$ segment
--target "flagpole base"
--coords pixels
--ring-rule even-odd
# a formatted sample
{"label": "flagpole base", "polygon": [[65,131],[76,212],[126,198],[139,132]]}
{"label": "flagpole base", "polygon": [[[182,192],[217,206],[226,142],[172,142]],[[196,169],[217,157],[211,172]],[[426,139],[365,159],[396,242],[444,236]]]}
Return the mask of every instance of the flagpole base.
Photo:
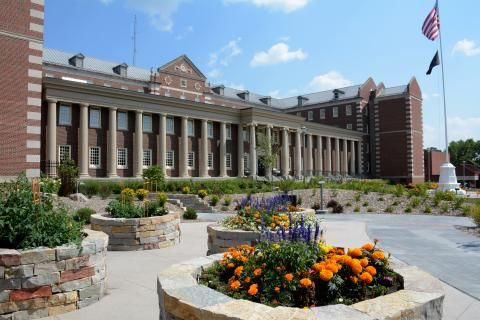
{"label": "flagpole base", "polygon": [[437,190],[446,191],[450,191],[460,195],[465,195],[466,193],[464,190],[460,189],[460,185],[457,181],[456,173],[454,164],[448,163],[443,163],[440,167],[440,174],[438,188]]}

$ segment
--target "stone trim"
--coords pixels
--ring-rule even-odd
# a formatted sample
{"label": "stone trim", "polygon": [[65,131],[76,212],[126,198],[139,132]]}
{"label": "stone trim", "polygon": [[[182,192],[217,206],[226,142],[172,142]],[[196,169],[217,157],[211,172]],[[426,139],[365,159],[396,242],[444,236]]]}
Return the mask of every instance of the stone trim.
{"label": "stone trim", "polygon": [[[106,250],[108,242],[107,234],[86,229],[87,237],[82,241],[81,246],[67,245],[51,248],[39,248],[23,250],[0,249],[0,285],[0,319],[34,319],[40,317],[52,316],[76,310],[87,306],[100,300],[107,290],[106,279]],[[27,169],[27,176],[39,176],[39,169]]]}
{"label": "stone trim", "polygon": [[404,289],[391,294],[360,302],[349,306],[343,305],[332,305],[305,309],[282,307],[274,308],[250,301],[234,299],[212,289],[197,283],[197,278],[203,270],[222,258],[223,253],[190,260],[173,266],[157,274],[157,292],[159,299],[160,319],[239,319],[243,320],[252,319],[269,319],[273,320],[296,319],[355,319],[362,320],[385,319],[419,319],[442,320],[444,292],[440,281],[422,270],[414,266],[394,265],[393,269],[404,278]]}

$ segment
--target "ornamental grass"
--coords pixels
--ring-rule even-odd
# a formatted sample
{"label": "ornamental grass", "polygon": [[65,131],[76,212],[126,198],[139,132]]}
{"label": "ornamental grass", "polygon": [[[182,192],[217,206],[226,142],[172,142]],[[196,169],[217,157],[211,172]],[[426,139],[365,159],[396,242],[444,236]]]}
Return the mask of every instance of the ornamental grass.
{"label": "ornamental grass", "polygon": [[284,241],[276,242],[266,241],[258,244],[254,247],[249,245],[242,245],[235,248],[231,248],[224,254],[222,259],[203,272],[200,278],[200,283],[236,299],[244,299],[275,307],[276,306],[297,307],[301,308],[343,303],[348,305],[361,301],[394,292],[403,288],[403,278],[391,269],[388,262],[389,256],[377,247],[377,243],[368,243],[358,248],[353,248],[346,251],[342,248],[335,247],[316,242],[296,241]]}

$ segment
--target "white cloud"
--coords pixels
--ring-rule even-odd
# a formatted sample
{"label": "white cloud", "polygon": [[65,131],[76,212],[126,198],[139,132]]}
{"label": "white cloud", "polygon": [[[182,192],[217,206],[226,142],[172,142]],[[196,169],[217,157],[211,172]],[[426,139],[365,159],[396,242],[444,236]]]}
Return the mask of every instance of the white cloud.
{"label": "white cloud", "polygon": [[257,66],[270,65],[274,64],[283,63],[293,60],[303,60],[307,58],[307,54],[301,49],[294,51],[289,51],[289,47],[285,42],[281,42],[274,45],[266,51],[259,52],[255,54],[250,63],[251,66]]}
{"label": "white cloud", "polygon": [[[453,141],[470,139],[480,140],[480,117],[450,117],[447,119],[448,129],[449,141]],[[445,148],[444,131],[444,126],[439,127],[437,126],[433,126],[424,123],[423,127],[424,139],[424,148],[430,147],[434,146],[443,149]]]}
{"label": "white cloud", "polygon": [[466,56],[475,56],[480,54],[480,48],[476,45],[475,41],[467,39],[463,39],[463,40],[458,41],[455,45],[452,51],[452,54],[458,53],[462,53]]}
{"label": "white cloud", "polygon": [[[174,23],[173,22],[172,16],[177,10],[181,3],[188,0],[116,0],[123,2],[128,6],[147,15],[150,19],[151,24],[156,28],[161,31],[165,31],[169,32],[172,31]],[[113,2],[115,0],[98,0],[103,4],[107,5]]]}
{"label": "white cloud", "polygon": [[272,91],[271,91],[267,94],[270,96],[277,99],[280,99],[294,96],[299,94],[299,90],[297,89],[291,89],[285,92],[286,91],[281,91],[277,89]]}
{"label": "white cloud", "polygon": [[225,86],[228,87],[239,90],[245,90],[245,88],[244,84],[228,83],[226,83]]}
{"label": "white cloud", "polygon": [[240,55],[242,53],[242,49],[240,46],[241,38],[239,37],[228,42],[228,43],[218,50],[209,54],[208,66],[212,68],[208,74],[213,78],[218,77],[223,73],[221,69],[227,67],[235,57]]}
{"label": "white cloud", "polygon": [[187,38],[188,34],[192,33],[194,31],[193,26],[192,27],[191,25],[187,27],[182,33],[178,34],[175,38],[177,40],[183,40],[186,36]]}
{"label": "white cloud", "polygon": [[208,76],[211,78],[217,78],[219,77],[223,75],[221,74],[223,74],[221,70],[217,69],[212,69],[212,70],[208,72]]}
{"label": "white cloud", "polygon": [[340,88],[352,85],[352,82],[344,77],[342,74],[336,71],[331,71],[325,74],[315,76],[310,82],[309,87],[310,90],[317,91],[332,90],[330,89]]}
{"label": "white cloud", "polygon": [[252,4],[258,7],[265,7],[270,9],[283,11],[285,13],[289,13],[295,11],[304,7],[308,4],[310,0],[224,0],[224,4],[248,3]]}
{"label": "white cloud", "polygon": [[423,92],[425,93],[422,93],[422,97],[424,101],[425,100],[435,99],[440,97],[440,94],[436,93],[430,93],[432,94],[427,93]]}

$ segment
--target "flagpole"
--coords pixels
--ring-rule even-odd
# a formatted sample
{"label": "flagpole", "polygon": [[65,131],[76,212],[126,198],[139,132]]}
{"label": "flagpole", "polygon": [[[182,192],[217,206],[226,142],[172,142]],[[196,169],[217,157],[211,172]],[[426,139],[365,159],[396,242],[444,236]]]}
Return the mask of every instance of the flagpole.
{"label": "flagpole", "polygon": [[[440,20],[439,35],[440,47],[440,59],[441,63],[442,83],[443,98],[444,112],[444,116],[445,134],[446,156],[446,163],[449,163],[449,156],[448,141],[447,120],[446,96],[445,91],[445,84],[444,69],[443,50],[441,30],[442,28],[442,20]],[[437,1],[437,13],[440,19],[440,12],[438,2],[438,0]]]}

